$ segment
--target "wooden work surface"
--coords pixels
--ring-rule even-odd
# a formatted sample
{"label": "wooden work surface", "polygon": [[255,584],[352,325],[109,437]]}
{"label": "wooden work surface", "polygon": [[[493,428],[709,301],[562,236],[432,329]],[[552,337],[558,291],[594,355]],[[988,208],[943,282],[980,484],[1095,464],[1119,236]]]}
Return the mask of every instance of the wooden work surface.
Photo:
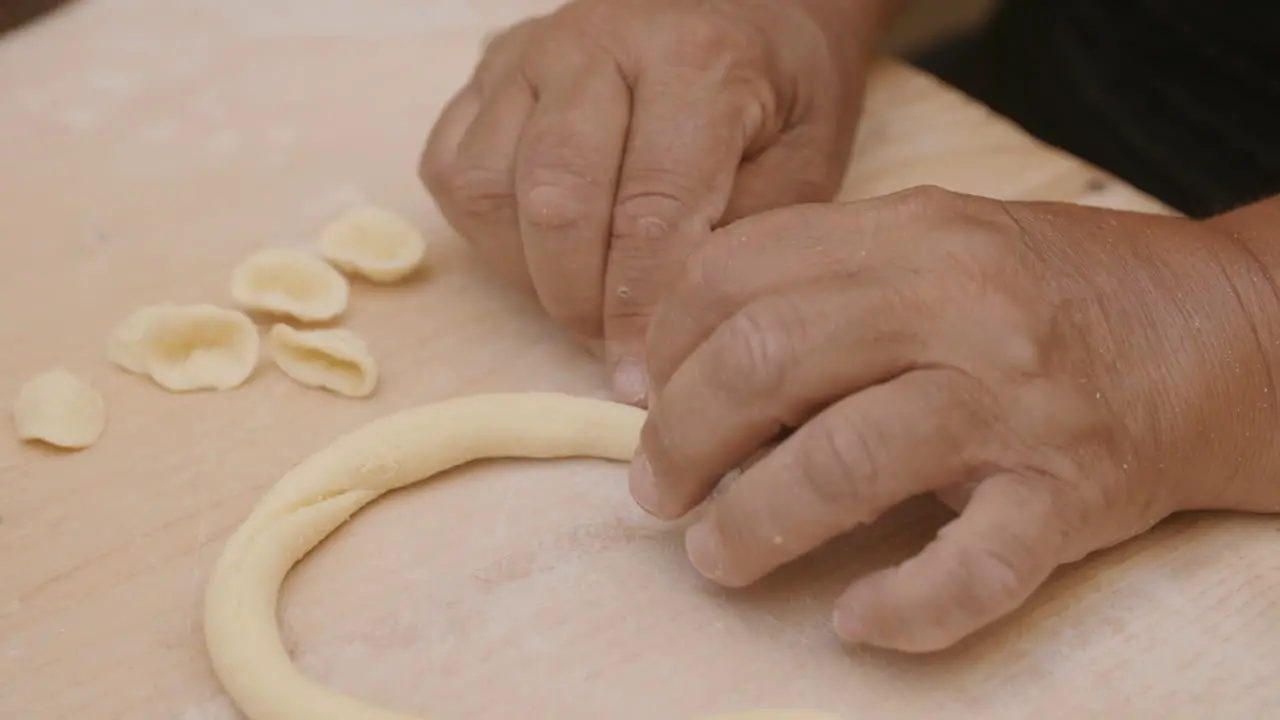
{"label": "wooden work surface", "polygon": [[[91,378],[107,398],[110,425],[97,447],[71,455],[18,444],[7,419],[0,421],[0,719],[215,720],[239,717],[210,674],[201,633],[201,596],[210,567],[227,536],[280,474],[339,434],[392,410],[464,393],[534,389],[606,396],[599,365],[520,298],[493,282],[441,220],[414,176],[419,145],[446,97],[468,75],[484,32],[549,4],[508,0],[85,0],[0,42],[0,400],[7,407],[22,380],[57,363]],[[1063,572],[1014,618],[943,654],[923,658],[841,648],[827,629],[831,599],[852,576],[917,549],[946,514],[923,500],[746,592],[720,592],[699,581],[684,559],[678,530],[648,519],[628,501],[622,466],[583,461],[485,463],[379,501],[340,531],[290,577],[280,613],[290,649],[305,672],[334,686],[393,707],[445,719],[693,718],[707,712],[760,705],[818,707],[852,718],[1280,718],[1280,524],[1272,518],[1180,518],[1135,541]],[[366,336],[381,363],[383,383],[373,400],[349,400],[296,386],[269,367],[235,392],[177,396],[106,364],[104,342],[113,324],[137,305],[161,301],[226,303],[231,266],[262,245],[306,245],[332,214],[363,198],[402,211],[430,235],[430,272],[402,288],[355,287],[346,325]],[[1013,127],[913,70],[888,62],[877,70],[845,197],[867,196],[925,182],[1008,198],[1062,199],[1146,210],[1156,203],[1070,158],[1032,142]]]}

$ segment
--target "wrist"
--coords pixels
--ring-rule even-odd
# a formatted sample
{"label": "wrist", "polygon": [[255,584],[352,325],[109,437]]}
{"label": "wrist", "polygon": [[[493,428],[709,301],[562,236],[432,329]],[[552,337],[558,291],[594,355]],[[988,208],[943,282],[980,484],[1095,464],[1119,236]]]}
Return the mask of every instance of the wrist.
{"label": "wrist", "polygon": [[905,0],[800,0],[800,4],[806,7],[813,16],[833,39],[833,44],[848,48],[852,60],[865,63],[875,54],[881,40],[892,22],[905,4]]}
{"label": "wrist", "polygon": [[893,20],[905,4],[905,0],[764,0],[778,10],[801,11],[824,38],[833,63],[840,68],[848,81],[861,85],[866,67],[875,55],[881,40]]}
{"label": "wrist", "polygon": [[1203,221],[1205,225],[1219,234],[1227,245],[1225,267],[1238,300],[1247,316],[1268,374],[1268,386],[1263,388],[1262,396],[1252,399],[1257,408],[1240,407],[1239,412],[1261,411],[1266,421],[1259,427],[1257,439],[1258,451],[1253,470],[1241,477],[1237,487],[1232,489],[1230,503],[1233,509],[1262,512],[1280,512],[1280,385],[1280,302],[1280,195]]}
{"label": "wrist", "polygon": [[802,0],[809,5],[816,21],[820,23],[828,40],[829,46],[843,68],[849,70],[845,81],[856,86],[860,92],[865,83],[867,70],[878,51],[881,41],[891,24],[905,4],[905,0]]}

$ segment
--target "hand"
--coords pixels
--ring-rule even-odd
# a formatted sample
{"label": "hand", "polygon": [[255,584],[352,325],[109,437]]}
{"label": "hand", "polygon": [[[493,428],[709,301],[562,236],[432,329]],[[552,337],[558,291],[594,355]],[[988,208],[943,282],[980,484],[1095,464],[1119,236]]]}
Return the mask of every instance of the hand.
{"label": "hand", "polygon": [[757,215],[719,230],[700,248],[652,321],[648,358],[653,394],[630,484],[635,499],[659,518],[678,518],[706,499],[717,482],[765,443],[790,430],[789,436],[707,503],[686,537],[687,555],[702,574],[727,586],[743,586],[916,494],[939,492],[960,512],[917,557],[854,581],[836,603],[835,631],[848,641],[910,651],[939,650],[1015,609],[1059,566],[1143,532],[1172,512],[1198,507],[1280,511],[1280,490],[1266,471],[1276,468],[1276,395],[1260,345],[1280,342],[1259,333],[1253,309],[1279,317],[1275,292],[1250,254],[1231,236],[1190,220],[1047,203],[1007,203],[924,188],[853,204],[804,206]]}
{"label": "hand", "polygon": [[535,294],[551,317],[588,339],[604,339],[621,399],[638,403],[644,394],[643,340],[651,310],[689,252],[717,224],[782,204],[830,199],[842,178],[859,109],[865,53],[847,51],[857,40],[856,28],[842,27],[829,41],[816,8],[848,5],[839,0],[574,0],[551,14],[521,23],[491,41],[469,83],[449,102],[429,136],[419,171],[448,221],[504,275]]}

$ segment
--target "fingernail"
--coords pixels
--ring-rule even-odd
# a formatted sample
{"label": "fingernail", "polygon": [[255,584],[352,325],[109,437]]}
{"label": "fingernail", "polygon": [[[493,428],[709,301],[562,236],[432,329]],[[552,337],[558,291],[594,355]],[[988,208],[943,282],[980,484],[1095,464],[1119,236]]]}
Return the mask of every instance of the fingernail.
{"label": "fingernail", "polygon": [[837,607],[834,611],[832,616],[833,628],[837,636],[843,641],[850,644],[859,644],[865,642],[865,631],[861,619],[857,613],[846,608]]}
{"label": "fingernail", "polygon": [[631,494],[636,503],[643,509],[651,515],[658,516],[659,498],[658,489],[648,460],[642,451],[638,451],[633,459],[628,472],[628,481]]}
{"label": "fingernail", "polygon": [[619,362],[614,371],[613,380],[614,397],[620,402],[631,404],[636,404],[643,401],[647,393],[647,380],[643,364],[634,358],[624,357]]}
{"label": "fingernail", "polygon": [[702,521],[695,524],[687,530],[685,541],[686,551],[691,563],[699,573],[710,579],[719,579],[723,574],[723,563],[717,539],[706,522]]}

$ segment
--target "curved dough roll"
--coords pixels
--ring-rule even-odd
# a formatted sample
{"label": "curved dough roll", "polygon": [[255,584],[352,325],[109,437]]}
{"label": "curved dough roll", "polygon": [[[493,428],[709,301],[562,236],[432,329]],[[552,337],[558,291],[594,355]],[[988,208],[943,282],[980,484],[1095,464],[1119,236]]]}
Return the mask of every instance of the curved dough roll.
{"label": "curved dough roll", "polygon": [[[627,461],[634,454],[645,412],[627,405],[554,393],[515,393],[463,397],[400,411],[353,430],[297,465],[262,497],[247,519],[230,537],[215,565],[206,590],[204,632],[214,671],[229,695],[251,720],[418,720],[403,713],[381,709],[312,681],[295,667],[282,644],[276,617],[279,588],[295,563],[364,506],[382,494],[476,459],[507,457],[545,458],[583,456]],[[750,710],[716,716],[720,720],[834,720],[831,716],[810,711]]]}
{"label": "curved dough roll", "polygon": [[273,360],[286,375],[302,385],[326,389],[350,397],[362,397],[370,395],[375,388],[378,378],[376,362],[363,339],[350,330],[341,328],[331,329],[299,330],[285,324],[276,324],[268,333],[268,346]]}
{"label": "curved dough roll", "polygon": [[305,322],[321,322],[334,319],[345,311],[349,297],[349,283],[345,277],[321,257],[305,251],[269,248],[258,251],[244,260],[232,271],[231,292],[236,302],[247,309],[289,316]]}

